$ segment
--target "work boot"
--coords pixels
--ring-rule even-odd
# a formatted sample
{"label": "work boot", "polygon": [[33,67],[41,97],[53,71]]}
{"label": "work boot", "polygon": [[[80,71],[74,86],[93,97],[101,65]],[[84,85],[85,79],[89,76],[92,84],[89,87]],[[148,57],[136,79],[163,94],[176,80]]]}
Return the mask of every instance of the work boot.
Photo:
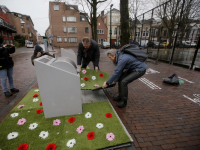
{"label": "work boot", "polygon": [[5,94],[4,95],[7,97],[9,97],[13,95],[8,91],[3,93]]}
{"label": "work boot", "polygon": [[11,90],[11,92],[19,92],[19,89],[14,88],[9,90]]}
{"label": "work boot", "polygon": [[121,98],[121,101],[115,104],[117,104],[117,107],[121,108],[126,106],[127,104],[127,99],[128,98],[125,97]]}
{"label": "work boot", "polygon": [[118,97],[113,97],[113,100],[116,101],[120,101],[121,100],[120,96],[116,96]]}

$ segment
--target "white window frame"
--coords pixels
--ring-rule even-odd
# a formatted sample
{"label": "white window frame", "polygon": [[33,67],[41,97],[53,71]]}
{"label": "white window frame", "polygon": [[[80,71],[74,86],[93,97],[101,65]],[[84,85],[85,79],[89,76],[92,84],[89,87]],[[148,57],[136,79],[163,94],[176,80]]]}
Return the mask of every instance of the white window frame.
{"label": "white window frame", "polygon": [[57,43],[62,43],[62,37],[57,37]]}
{"label": "white window frame", "polygon": [[63,32],[67,32],[67,28],[65,27],[63,27]]}
{"label": "white window frame", "polygon": [[54,7],[54,11],[57,10],[55,11],[59,11],[59,5],[55,4]]}
{"label": "white window frame", "polygon": [[[76,22],[76,17],[72,16],[67,16],[67,22]],[[73,19],[72,20],[72,18],[73,18]]]}
{"label": "white window frame", "polygon": [[66,18],[67,17],[63,16],[62,17],[63,22],[66,22]]}
{"label": "white window frame", "polygon": [[104,34],[104,30],[102,29],[97,29],[97,34]]}
{"label": "white window frame", "polygon": [[117,24],[118,21],[118,17],[115,17],[115,21]]}
{"label": "white window frame", "polygon": [[67,41],[67,37],[64,37],[64,41],[66,44]]}
{"label": "white window frame", "polygon": [[[77,33],[77,27],[68,27],[68,33]],[[75,32],[70,31],[70,28],[75,28]]]}
{"label": "white window frame", "polygon": [[[72,37],[68,37],[68,43],[77,43],[77,37]],[[76,40],[73,42],[71,42],[71,40],[72,38]]]}

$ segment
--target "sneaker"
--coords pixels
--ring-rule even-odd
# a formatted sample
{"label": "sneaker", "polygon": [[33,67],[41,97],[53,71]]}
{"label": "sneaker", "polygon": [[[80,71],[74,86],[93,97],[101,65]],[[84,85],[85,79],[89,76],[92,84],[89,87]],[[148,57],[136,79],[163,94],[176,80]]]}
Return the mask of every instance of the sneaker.
{"label": "sneaker", "polygon": [[118,97],[113,97],[113,100],[116,101],[120,101],[121,100],[120,96],[116,96]]}
{"label": "sneaker", "polygon": [[9,97],[13,95],[8,91],[3,93],[5,94],[4,95],[7,97]]}
{"label": "sneaker", "polygon": [[19,92],[19,89],[14,88],[9,90],[11,90],[11,92]]}
{"label": "sneaker", "polygon": [[53,54],[54,59],[55,58],[55,54]]}

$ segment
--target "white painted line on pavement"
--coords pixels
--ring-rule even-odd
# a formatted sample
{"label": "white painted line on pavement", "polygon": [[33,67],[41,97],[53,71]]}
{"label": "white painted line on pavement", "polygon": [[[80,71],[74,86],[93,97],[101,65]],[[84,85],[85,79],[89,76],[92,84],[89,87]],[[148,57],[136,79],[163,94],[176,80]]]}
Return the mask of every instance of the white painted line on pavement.
{"label": "white painted line on pavement", "polygon": [[200,105],[200,100],[199,96],[200,94],[192,94],[196,97],[197,95],[198,97],[193,99],[185,95],[183,95],[184,97],[199,105]]}
{"label": "white painted line on pavement", "polygon": [[149,67],[146,71],[146,74],[150,74],[161,73],[157,71],[150,68]]}
{"label": "white painted line on pavement", "polygon": [[145,78],[139,78],[139,80],[148,86],[152,89],[162,89],[156,85]]}
{"label": "white painted line on pavement", "polygon": [[182,79],[190,83],[195,83],[186,79],[182,78],[179,76],[178,78]]}

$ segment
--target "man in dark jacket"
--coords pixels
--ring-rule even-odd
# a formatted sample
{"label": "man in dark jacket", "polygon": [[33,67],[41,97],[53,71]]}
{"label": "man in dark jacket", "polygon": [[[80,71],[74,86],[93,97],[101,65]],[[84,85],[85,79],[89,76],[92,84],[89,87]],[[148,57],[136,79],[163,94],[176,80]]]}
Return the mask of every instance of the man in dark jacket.
{"label": "man in dark jacket", "polygon": [[[91,61],[92,61],[94,66],[94,70],[98,71],[99,69],[99,60],[100,56],[99,47],[97,43],[93,40],[88,38],[89,37],[85,37],[84,39],[83,37],[83,40],[79,42],[78,52],[77,59],[77,65],[81,71],[81,68],[86,68],[90,62]],[[81,60],[82,62],[82,67],[81,64]]]}
{"label": "man in dark jacket", "polygon": [[[0,73],[1,81],[1,85],[3,89],[3,91],[6,97],[7,96],[12,96],[12,93],[9,92],[6,84],[7,77],[8,79],[10,90],[12,92],[19,92],[19,90],[15,88],[14,89],[13,80],[13,69],[14,63],[12,59],[9,54],[11,54],[15,52],[15,48],[11,43],[10,47],[5,44],[4,45],[0,44]],[[1,43],[4,41],[0,41]]]}
{"label": "man in dark jacket", "polygon": [[[112,49],[108,51],[107,50],[107,55],[109,58],[109,59],[113,61],[113,63],[117,65],[113,73],[108,80],[108,81],[103,84],[102,88],[106,88],[108,85],[113,83],[114,82],[118,82],[118,90],[119,94],[117,97],[113,97],[114,100],[119,101],[117,104],[117,105],[119,108],[124,107],[127,105],[128,95],[128,87],[127,85],[131,82],[137,79],[143,75],[145,74],[147,66],[144,62],[141,62],[131,55],[126,53],[122,54],[121,55],[121,50],[116,50]],[[124,69],[129,69],[125,71],[124,70]]]}

